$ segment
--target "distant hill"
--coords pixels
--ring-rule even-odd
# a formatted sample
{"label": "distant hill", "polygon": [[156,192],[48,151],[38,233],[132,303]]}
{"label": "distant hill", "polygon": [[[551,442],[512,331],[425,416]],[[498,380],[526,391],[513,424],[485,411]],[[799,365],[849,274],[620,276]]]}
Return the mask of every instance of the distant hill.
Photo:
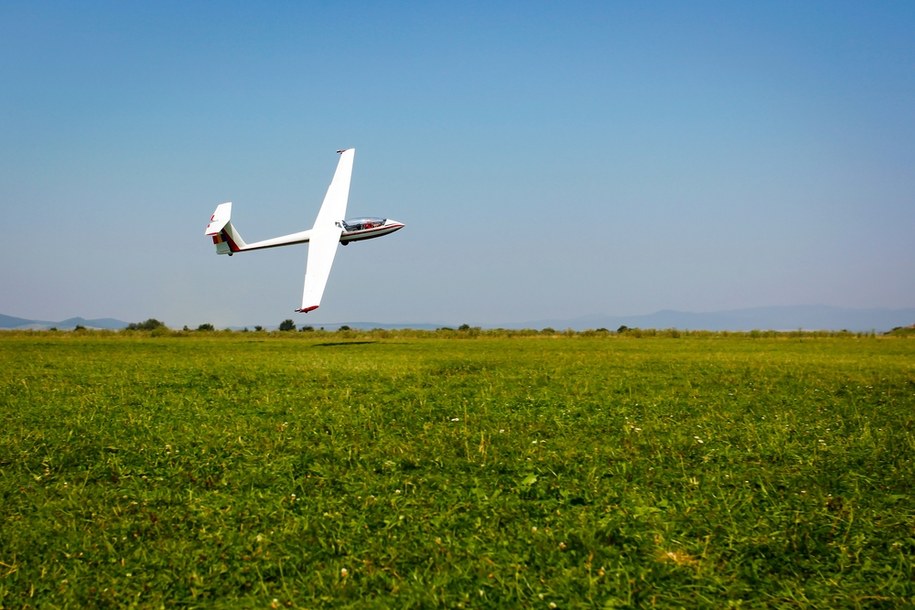
{"label": "distant hill", "polygon": [[0,314],[0,329],[15,330],[44,330],[52,328],[57,328],[63,330],[73,330],[77,325],[92,329],[108,329],[115,330],[125,328],[129,324],[113,318],[87,319],[80,317],[75,317],[56,322],[50,321],[27,319]]}
{"label": "distant hill", "polygon": [[541,328],[550,327],[560,330],[567,329],[580,330],[602,328],[615,330],[624,325],[633,328],[641,328],[724,331],[777,330],[819,330],[865,332],[883,332],[915,322],[915,308],[899,309],[857,309],[812,305],[808,306],[785,306],[763,307],[702,313],[665,310],[646,315],[624,316],[595,315],[563,320],[542,320],[510,325],[505,328]]}
{"label": "distant hill", "polygon": [[[408,322],[400,323],[348,322],[321,324],[315,327],[335,330],[344,325],[357,329],[404,329],[431,330],[444,327],[456,328],[463,323],[486,328],[580,330],[603,328],[616,331],[620,326],[636,328],[725,331],[777,330],[784,331],[799,330],[815,330],[865,332],[885,332],[895,328],[911,326],[915,321],[915,308],[897,309],[855,309],[813,305],[763,307],[711,312],[690,312],[663,310],[650,314],[629,316],[593,315],[569,319],[548,319],[500,324],[476,324],[471,320],[460,320],[453,324]],[[53,328],[69,331],[79,325],[87,328],[116,330],[126,328],[128,323],[113,318],[91,319],[75,317],[60,321],[49,321],[26,319],[0,314],[0,329],[32,329],[37,330]],[[305,326],[304,322],[297,321],[297,326]],[[265,325],[269,330],[277,327]],[[243,327],[232,327],[237,331]]]}
{"label": "distant hill", "polygon": [[615,331],[620,327],[664,329],[726,331],[774,330],[778,331],[811,330],[866,332],[882,332],[915,324],[915,308],[899,309],[858,309],[814,305],[810,306],[774,306],[710,312],[687,312],[672,310],[663,310],[649,314],[627,316],[593,315],[569,319],[547,319],[499,324],[478,324],[471,320],[461,320],[454,324],[442,323],[406,323],[392,324],[368,322],[352,322],[320,324],[325,330],[335,330],[344,325],[356,329],[403,329],[432,330],[445,327],[456,328],[463,322],[484,328],[573,330],[578,331],[602,328]]}

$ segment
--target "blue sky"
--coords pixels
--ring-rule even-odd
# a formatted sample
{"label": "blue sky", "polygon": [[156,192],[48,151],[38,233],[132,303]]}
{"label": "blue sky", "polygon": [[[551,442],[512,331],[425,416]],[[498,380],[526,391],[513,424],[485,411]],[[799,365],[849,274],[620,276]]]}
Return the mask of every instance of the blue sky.
{"label": "blue sky", "polygon": [[[908,2],[810,2],[202,3],[174,2],[0,3],[0,273],[0,313],[32,318],[114,317],[133,322],[156,316],[171,326],[275,324],[290,316],[302,325],[352,321],[494,324],[598,314],[641,314],[663,309],[706,311],[769,305],[820,304],[850,307],[912,307],[915,302],[915,6]],[[307,246],[218,258],[202,231],[217,203],[232,200],[234,223],[250,241],[311,227],[342,147],[357,148],[348,216],[387,215],[408,225],[390,237],[341,248],[320,310],[297,317]]]}

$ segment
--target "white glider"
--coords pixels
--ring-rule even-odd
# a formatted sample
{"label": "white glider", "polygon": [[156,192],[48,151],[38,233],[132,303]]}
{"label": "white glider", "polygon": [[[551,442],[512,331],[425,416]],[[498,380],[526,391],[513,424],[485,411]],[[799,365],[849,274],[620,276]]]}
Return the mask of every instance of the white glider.
{"label": "white glider", "polygon": [[337,243],[346,245],[350,242],[383,236],[403,228],[404,224],[391,219],[377,218],[361,218],[344,220],[348,199],[355,149],[336,151],[341,155],[336,170],[312,229],[247,244],[230,221],[232,202],[222,203],[216,208],[205,230],[205,235],[212,238],[218,254],[232,255],[239,252],[310,242],[306,268],[302,304],[296,311],[306,313],[319,307],[335,256]]}

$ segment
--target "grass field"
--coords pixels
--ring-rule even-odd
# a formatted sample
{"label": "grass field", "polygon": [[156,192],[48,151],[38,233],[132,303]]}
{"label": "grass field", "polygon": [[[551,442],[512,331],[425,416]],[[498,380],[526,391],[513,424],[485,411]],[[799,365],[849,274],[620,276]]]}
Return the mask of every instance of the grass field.
{"label": "grass field", "polygon": [[0,333],[0,608],[87,607],[483,607],[530,608],[695,607],[895,607],[915,605],[915,338],[843,335],[567,335],[375,332],[369,333]]}

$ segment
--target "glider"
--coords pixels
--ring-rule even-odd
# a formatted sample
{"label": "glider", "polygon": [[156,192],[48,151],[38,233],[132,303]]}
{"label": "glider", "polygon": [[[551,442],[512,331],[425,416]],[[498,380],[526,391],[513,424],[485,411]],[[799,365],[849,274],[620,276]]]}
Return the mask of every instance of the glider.
{"label": "glider", "polygon": [[338,150],[340,157],[336,170],[312,229],[247,244],[230,221],[232,206],[231,202],[222,203],[215,209],[205,230],[205,235],[212,238],[217,254],[228,254],[302,243],[310,243],[305,273],[302,303],[295,311],[305,313],[315,310],[319,307],[335,256],[338,242],[346,246],[349,242],[375,238],[392,233],[404,227],[403,223],[390,219],[370,217],[344,220],[348,199],[355,149]]}

